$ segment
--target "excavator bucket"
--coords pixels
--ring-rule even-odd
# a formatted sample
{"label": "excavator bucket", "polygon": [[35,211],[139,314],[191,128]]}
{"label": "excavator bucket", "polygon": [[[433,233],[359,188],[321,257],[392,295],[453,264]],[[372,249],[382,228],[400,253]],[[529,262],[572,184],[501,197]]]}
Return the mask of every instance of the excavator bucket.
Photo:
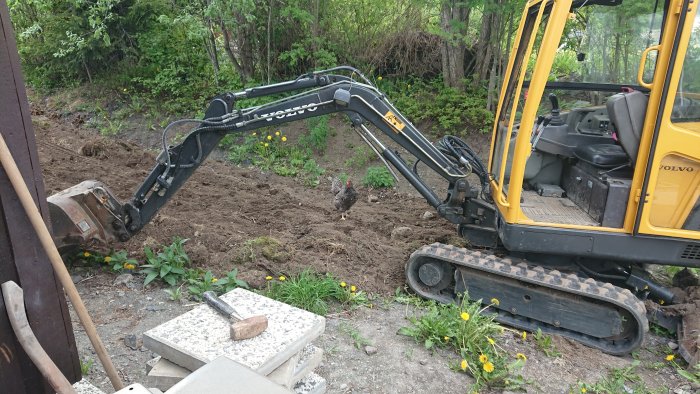
{"label": "excavator bucket", "polygon": [[122,204],[103,183],[97,181],[89,180],[64,190],[49,197],[48,202],[54,240],[61,254],[69,253],[80,248],[100,248],[120,240],[125,240],[123,231],[119,231],[122,226],[121,216]]}

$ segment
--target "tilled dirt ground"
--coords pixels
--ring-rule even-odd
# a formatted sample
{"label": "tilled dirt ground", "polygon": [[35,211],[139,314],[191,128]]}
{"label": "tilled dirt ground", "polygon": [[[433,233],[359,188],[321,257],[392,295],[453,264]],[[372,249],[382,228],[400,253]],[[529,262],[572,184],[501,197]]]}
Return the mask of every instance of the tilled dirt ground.
{"label": "tilled dirt ground", "polygon": [[[391,294],[404,284],[403,266],[409,254],[418,247],[431,242],[458,242],[454,226],[441,219],[422,220],[421,214],[432,209],[421,199],[403,189],[382,192],[360,189],[360,199],[344,222],[333,209],[327,181],[316,188],[304,187],[297,181],[252,169],[235,167],[218,160],[208,160],[193,176],[183,188],[138,235],[116,248],[126,250],[141,260],[143,245],[168,244],[174,236],[189,238],[186,248],[195,265],[219,274],[238,267],[241,277],[255,287],[263,286],[265,275],[293,274],[306,268],[329,273],[379,297],[374,309],[365,308],[329,318],[326,333],[318,342],[325,351],[324,362],[319,372],[328,379],[330,393],[419,393],[438,390],[445,393],[465,393],[471,381],[466,375],[451,371],[450,364],[456,363],[456,355],[444,352],[430,353],[408,338],[395,335],[398,328],[408,324],[404,317],[413,313],[408,307],[391,302]],[[130,141],[127,134],[117,138],[102,138],[92,130],[79,126],[82,121],[70,116],[59,116],[36,105],[34,121],[47,192],[51,194],[87,179],[97,179],[106,183],[117,196],[126,200],[150,171],[155,159],[154,151]],[[124,336],[135,335],[139,339],[143,332],[193,307],[195,303],[188,301],[172,302],[157,285],[142,289],[142,278],[136,276],[128,286],[114,286],[114,274],[91,270],[74,269],[79,289],[118,368],[127,382],[144,381],[145,361],[154,356],[137,344],[136,350],[124,346]],[[526,353],[529,358],[523,374],[533,382],[527,387],[530,392],[568,392],[578,379],[591,383],[605,375],[608,369],[630,365],[632,357],[613,357],[565,340],[555,341],[562,357],[550,358],[536,350],[532,340],[524,343],[507,334],[501,339],[506,350]],[[693,392],[691,386],[668,367],[658,364],[656,369],[643,368],[639,371],[646,384],[663,392]],[[636,357],[649,366],[663,359],[667,339],[653,336]],[[353,346],[353,340],[340,328],[350,324],[378,348],[378,353],[370,357]],[[272,253],[245,249],[246,242],[264,236],[279,240],[279,247]],[[74,320],[81,358],[96,360],[78,322]],[[96,361],[88,378],[105,390],[110,386]],[[338,152],[348,144],[348,131],[334,143]],[[408,226],[408,235],[392,238],[392,229]],[[341,168],[344,159],[323,163],[330,168]],[[368,194],[378,195],[378,202],[367,203]],[[139,135],[135,140],[150,140]]]}

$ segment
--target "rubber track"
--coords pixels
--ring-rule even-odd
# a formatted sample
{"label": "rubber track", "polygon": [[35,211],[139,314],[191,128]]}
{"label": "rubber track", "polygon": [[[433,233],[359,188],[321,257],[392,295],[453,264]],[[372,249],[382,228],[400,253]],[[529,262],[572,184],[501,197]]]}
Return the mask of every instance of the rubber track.
{"label": "rubber track", "polygon": [[[506,257],[502,258],[488,252],[466,249],[439,243],[435,243],[423,247],[412,253],[406,267],[407,278],[410,287],[423,296],[444,302],[444,298],[437,295],[432,296],[416,286],[426,287],[410,277],[412,265],[425,258],[441,260],[456,266],[483,271],[571,294],[586,297],[614,305],[629,312],[637,322],[636,336],[626,340],[629,343],[613,343],[609,340],[593,338],[567,330],[557,328],[546,323],[539,322],[543,331],[569,337],[608,353],[618,355],[627,354],[641,345],[648,330],[648,323],[644,304],[628,290],[620,288],[609,283],[597,281],[591,278],[584,278],[572,273],[563,273],[557,270],[549,270],[541,266],[529,265],[525,262]],[[506,324],[518,326],[518,323],[499,314],[497,320]],[[518,328],[525,328],[524,324]]]}

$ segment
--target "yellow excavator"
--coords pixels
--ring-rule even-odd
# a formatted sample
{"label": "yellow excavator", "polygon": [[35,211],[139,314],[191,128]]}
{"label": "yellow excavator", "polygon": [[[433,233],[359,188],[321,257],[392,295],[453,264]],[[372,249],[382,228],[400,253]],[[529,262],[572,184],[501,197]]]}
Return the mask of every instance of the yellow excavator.
{"label": "yellow excavator", "polygon": [[[309,73],[290,81],[222,94],[212,100],[203,119],[177,121],[195,123],[192,131],[178,145],[168,145],[170,126],[163,131],[162,150],[152,171],[128,201],[122,203],[101,182],[87,181],[49,198],[55,241],[63,249],[124,241],[144,227],[193,173],[225,135],[336,112],[345,112],[354,128],[390,169],[395,168],[473,246],[468,249],[441,244],[428,245],[414,252],[405,266],[408,285],[420,296],[448,303],[467,292],[472,299],[500,300],[489,308],[501,322],[522,329],[562,335],[611,354],[627,354],[643,344],[649,319],[679,334],[681,354],[693,364],[698,362],[699,305],[653,280],[647,269],[650,264],[700,268],[700,18],[696,0],[530,0],[525,6],[503,76],[487,164],[463,140],[449,135],[431,144],[361,72],[347,66]],[[419,164],[445,178],[447,195],[443,200],[420,178]],[[373,134],[370,124],[412,154],[411,164]],[[272,95],[281,98],[263,105],[239,109],[240,100]],[[552,66],[572,63],[570,73],[554,75]]]}

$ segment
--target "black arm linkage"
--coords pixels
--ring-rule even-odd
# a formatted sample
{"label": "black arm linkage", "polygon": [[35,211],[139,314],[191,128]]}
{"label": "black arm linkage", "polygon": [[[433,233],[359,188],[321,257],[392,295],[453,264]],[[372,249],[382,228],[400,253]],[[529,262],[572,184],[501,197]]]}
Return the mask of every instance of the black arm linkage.
{"label": "black arm linkage", "polygon": [[[348,115],[354,126],[364,128],[364,121],[371,123],[417,158],[453,184],[467,176],[454,163],[438,150],[401,114],[388,101],[383,94],[370,85],[358,83],[345,76],[322,74],[309,74],[292,81],[220,95],[211,102],[205,114],[205,120],[178,145],[170,148],[159,156],[157,164],[136,192],[131,201],[125,204],[122,211],[125,227],[131,235],[140,230],[179,189],[215,148],[226,134],[247,132],[264,127],[278,125],[293,121],[344,111]],[[437,208],[444,204],[435,194],[408,166],[396,153],[385,147],[375,139],[383,155],[426,199],[431,205]],[[234,108],[235,100],[296,91],[305,90],[301,93],[266,105],[239,110]]]}

